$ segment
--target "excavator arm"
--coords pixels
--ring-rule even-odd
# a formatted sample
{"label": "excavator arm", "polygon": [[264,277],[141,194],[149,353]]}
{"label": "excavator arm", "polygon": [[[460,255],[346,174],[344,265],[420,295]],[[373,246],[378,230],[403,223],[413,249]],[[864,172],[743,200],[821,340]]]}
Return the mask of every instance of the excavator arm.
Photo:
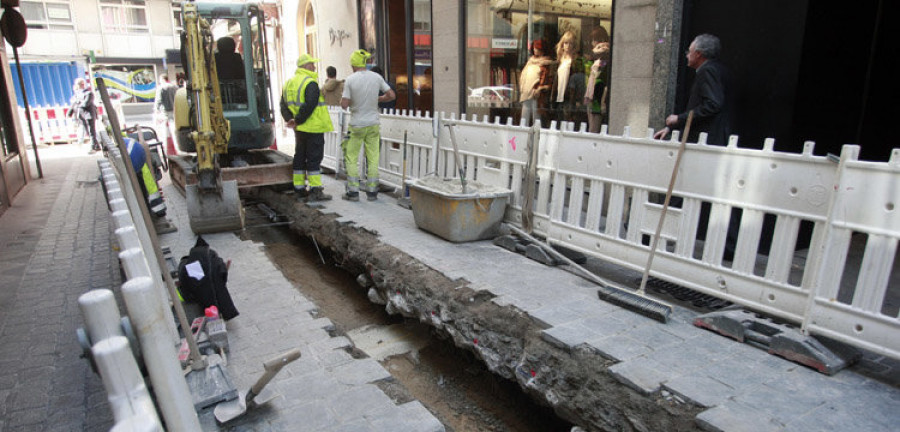
{"label": "excavator arm", "polygon": [[197,234],[238,229],[243,228],[243,210],[239,198],[237,181],[223,181],[217,157],[227,152],[230,135],[230,124],[224,114],[213,48],[214,42],[208,22],[200,16],[195,2],[184,2],[182,11],[184,32],[182,49],[188,78],[186,87],[188,102],[186,107],[189,111],[190,135],[196,147],[196,171],[198,182],[185,188],[188,210],[192,230]]}

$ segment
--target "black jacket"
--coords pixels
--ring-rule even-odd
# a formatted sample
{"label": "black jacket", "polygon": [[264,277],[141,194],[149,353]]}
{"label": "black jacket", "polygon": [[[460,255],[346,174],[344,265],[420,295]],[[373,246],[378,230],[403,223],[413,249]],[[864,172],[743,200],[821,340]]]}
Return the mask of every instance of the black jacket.
{"label": "black jacket", "polygon": [[694,110],[694,116],[688,141],[696,143],[700,132],[708,133],[707,144],[727,146],[728,138],[731,133],[731,107],[733,103],[733,98],[731,90],[730,75],[726,67],[720,61],[712,59],[707,61],[697,69],[695,80],[691,88],[689,97],[685,112],[679,114],[679,123],[675,128],[684,129],[689,110]]}
{"label": "black jacket", "polygon": [[[199,304],[204,310],[213,304],[217,307],[222,318],[229,320],[235,317],[239,314],[231,298],[226,286],[228,273],[228,267],[221,257],[213,250],[209,246],[202,237],[198,237],[196,244],[190,251],[188,255],[181,258],[178,269],[179,291],[185,301]],[[195,262],[199,263],[203,273],[201,278],[197,279],[189,274],[187,266]]]}

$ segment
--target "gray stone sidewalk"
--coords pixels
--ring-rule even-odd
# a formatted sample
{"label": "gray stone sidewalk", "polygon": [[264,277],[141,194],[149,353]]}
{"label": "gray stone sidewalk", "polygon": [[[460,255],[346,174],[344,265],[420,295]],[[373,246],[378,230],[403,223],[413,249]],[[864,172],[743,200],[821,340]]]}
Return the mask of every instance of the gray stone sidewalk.
{"label": "gray stone sidewalk", "polygon": [[45,178],[32,181],[15,199],[11,208],[0,217],[0,431],[107,431],[113,425],[113,419],[102,383],[84,359],[80,358],[81,350],[76,338],[76,330],[83,322],[77,300],[82,293],[92,289],[117,287],[121,284],[117,262],[111,247],[108,211],[98,177],[97,161],[101,155],[88,156],[86,146],[68,145],[39,148]]}
{"label": "gray stone sidewalk", "polygon": [[[30,183],[0,220],[0,374],[0,431],[108,431],[114,424],[104,385],[81,354],[75,331],[84,324],[76,299],[90,289],[107,288],[118,294],[122,282],[106,201],[99,181],[98,155],[89,156],[79,145],[40,148],[46,178]],[[346,349],[351,344],[346,337],[330,337],[331,321],[317,315],[316,306],[300,295],[296,288],[270,263],[260,245],[240,240],[233,232],[205,236],[214,249],[233,262],[228,286],[242,315],[228,323],[230,352],[226,359],[229,376],[240,390],[250,387],[261,375],[263,362],[291,348],[300,347],[302,358],[285,367],[269,386],[282,396],[225,426],[217,425],[211,408],[199,413],[203,430],[340,431],[444,431],[444,426],[417,401],[397,404],[377,386],[391,377],[375,360],[352,358]],[[196,241],[187,224],[183,198],[168,185],[165,189],[170,217],[180,230],[160,237],[162,245],[171,247],[176,260]]]}
{"label": "gray stone sidewalk", "polygon": [[[543,338],[567,350],[587,346],[616,362],[609,370],[620,382],[643,394],[657,393],[706,408],[695,419],[701,428],[712,431],[778,431],[845,430],[894,431],[900,423],[900,389],[848,370],[831,377],[763,351],[693,326],[694,312],[678,307],[667,325],[598,300],[594,285],[561,269],[548,267],[493,245],[490,241],[454,244],[416,228],[412,212],[397,205],[394,198],[381,193],[379,201],[354,203],[338,200],[326,203],[321,211],[341,215],[341,220],[379,233],[381,241],[399,249],[452,279],[461,278],[498,296],[491,300],[498,305],[511,306],[525,312],[543,328]],[[326,189],[337,197],[343,186],[329,178]]]}
{"label": "gray stone sidewalk", "polygon": [[[261,244],[241,240],[235,233],[203,234],[204,239],[226,260],[232,260],[227,287],[241,315],[227,323],[230,351],[227,357],[227,368],[229,375],[239,389],[249,388],[263,373],[262,362],[293,348],[300,348],[302,358],[284,367],[268,386],[282,395],[265,406],[229,423],[220,429],[291,431],[383,431],[436,432],[444,430],[444,426],[418,401],[397,404],[379,388],[378,383],[392,380],[390,374],[376,361],[370,358],[356,359],[348,353],[352,343],[345,336],[333,337],[328,333],[334,326],[327,317],[319,316],[316,305],[304,297],[268,259]],[[160,236],[161,247],[170,247],[176,261],[186,254],[196,241],[196,236],[190,231],[184,198],[171,185],[163,187],[169,210],[168,216],[180,230]],[[219,430],[211,410],[201,411],[200,419],[204,430]]]}

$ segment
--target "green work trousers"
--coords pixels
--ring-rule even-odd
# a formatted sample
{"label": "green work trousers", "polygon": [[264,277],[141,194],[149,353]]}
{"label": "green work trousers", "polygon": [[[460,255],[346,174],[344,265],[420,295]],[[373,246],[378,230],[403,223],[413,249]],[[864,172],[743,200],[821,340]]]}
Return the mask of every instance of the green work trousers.
{"label": "green work trousers", "polygon": [[359,192],[360,182],[358,161],[360,149],[364,146],[365,155],[367,167],[366,174],[366,192],[378,192],[378,163],[380,155],[380,126],[378,125],[364,127],[349,127],[350,137],[345,147],[344,162],[348,175],[347,191],[352,192]]}

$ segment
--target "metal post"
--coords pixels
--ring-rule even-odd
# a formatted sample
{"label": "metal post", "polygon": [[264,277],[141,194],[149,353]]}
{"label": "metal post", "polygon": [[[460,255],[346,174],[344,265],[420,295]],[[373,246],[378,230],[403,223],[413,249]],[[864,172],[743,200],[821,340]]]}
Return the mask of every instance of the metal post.
{"label": "metal post", "polygon": [[165,305],[151,279],[147,277],[137,277],[126,282],[122,287],[122,291],[126,306],[136,329],[149,375],[168,430],[197,431],[201,429],[188,386],[177,358],[175,347],[171,342],[164,316]]}

